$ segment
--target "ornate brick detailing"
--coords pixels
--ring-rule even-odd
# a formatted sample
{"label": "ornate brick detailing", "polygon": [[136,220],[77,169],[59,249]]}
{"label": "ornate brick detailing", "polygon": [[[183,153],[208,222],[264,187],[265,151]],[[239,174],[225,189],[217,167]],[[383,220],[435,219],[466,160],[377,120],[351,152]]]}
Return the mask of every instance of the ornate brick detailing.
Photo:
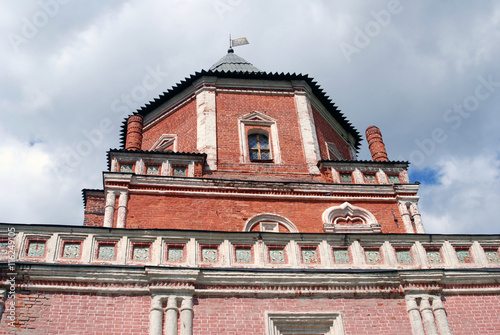
{"label": "ornate brick detailing", "polygon": [[324,211],[322,216],[324,231],[330,233],[343,233],[350,232],[377,233],[381,232],[381,227],[378,223],[374,215],[365,209],[351,205],[347,201],[342,204],[343,205],[331,207]]}
{"label": "ornate brick detailing", "polygon": [[388,161],[388,157],[382,137],[380,130],[375,126],[371,126],[366,129],[366,136],[369,147],[372,157],[373,161]]}
{"label": "ornate brick detailing", "polygon": [[143,118],[140,114],[136,114],[130,116],[127,121],[127,132],[125,149],[132,150],[141,150],[142,140],[143,122]]}

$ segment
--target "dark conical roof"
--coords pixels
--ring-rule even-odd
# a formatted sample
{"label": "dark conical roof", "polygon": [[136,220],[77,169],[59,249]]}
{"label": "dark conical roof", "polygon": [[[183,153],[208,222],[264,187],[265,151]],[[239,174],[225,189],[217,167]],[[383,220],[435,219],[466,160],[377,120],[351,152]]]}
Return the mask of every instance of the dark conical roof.
{"label": "dark conical roof", "polygon": [[210,68],[211,71],[230,72],[263,72],[254,66],[249,62],[235,54],[231,47],[228,51],[227,55],[226,55],[213,65]]}

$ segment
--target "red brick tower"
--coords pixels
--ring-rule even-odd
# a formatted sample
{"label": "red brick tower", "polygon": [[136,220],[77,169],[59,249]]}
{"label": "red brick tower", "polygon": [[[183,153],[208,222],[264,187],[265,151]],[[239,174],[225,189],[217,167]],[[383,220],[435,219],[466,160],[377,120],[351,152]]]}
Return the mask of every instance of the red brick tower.
{"label": "red brick tower", "polygon": [[[314,81],[306,75],[265,73],[237,55],[231,50],[207,71],[198,72],[148,104],[130,117],[122,131],[126,147],[109,151],[109,172],[104,174],[104,191],[99,202],[105,208],[96,211],[96,191],[86,191],[88,211],[85,218],[85,225],[102,225],[106,227],[130,228],[195,229],[225,231],[248,231],[265,230],[308,233],[343,232],[423,233],[421,222],[409,213],[410,204],[418,212],[416,205],[418,185],[408,185],[407,162],[389,162],[380,132],[374,125],[366,130],[373,161],[356,161],[356,153],[361,140],[360,135]],[[101,221],[95,213],[101,213]]]}

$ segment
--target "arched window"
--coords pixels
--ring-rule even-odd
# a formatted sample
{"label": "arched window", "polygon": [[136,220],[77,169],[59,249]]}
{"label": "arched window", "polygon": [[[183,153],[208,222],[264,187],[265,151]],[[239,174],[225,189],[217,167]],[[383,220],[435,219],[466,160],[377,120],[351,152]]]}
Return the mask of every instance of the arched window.
{"label": "arched window", "polygon": [[291,221],[284,217],[276,214],[268,213],[262,213],[252,217],[247,221],[243,230],[247,232],[253,231],[276,232],[280,231],[280,225],[286,231],[294,233],[299,231]]}
{"label": "arched window", "polygon": [[262,133],[253,133],[248,135],[249,156],[251,161],[268,161],[272,160],[269,141],[269,135]]}

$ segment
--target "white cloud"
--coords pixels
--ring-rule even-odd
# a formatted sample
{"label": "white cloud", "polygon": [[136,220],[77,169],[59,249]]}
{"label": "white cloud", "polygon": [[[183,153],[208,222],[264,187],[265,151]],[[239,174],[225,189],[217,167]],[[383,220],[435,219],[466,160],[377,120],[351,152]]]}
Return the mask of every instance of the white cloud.
{"label": "white cloud", "polygon": [[450,157],[439,162],[436,167],[440,171],[437,185],[422,186],[420,190],[421,201],[420,206],[423,221],[428,233],[490,233],[499,232],[498,225],[498,216],[495,210],[500,202],[500,160],[497,152],[490,151],[481,153],[472,157]]}
{"label": "white cloud", "polygon": [[77,201],[79,195],[75,194],[74,183],[69,177],[59,181],[53,172],[54,164],[54,158],[43,143],[37,143],[21,142],[0,128],[0,138],[2,138],[2,145],[0,149],[0,185],[2,185],[2,192],[0,192],[0,210],[2,222],[43,223],[81,224],[71,219],[74,215],[68,215],[67,209],[77,210],[82,208],[81,201]]}

